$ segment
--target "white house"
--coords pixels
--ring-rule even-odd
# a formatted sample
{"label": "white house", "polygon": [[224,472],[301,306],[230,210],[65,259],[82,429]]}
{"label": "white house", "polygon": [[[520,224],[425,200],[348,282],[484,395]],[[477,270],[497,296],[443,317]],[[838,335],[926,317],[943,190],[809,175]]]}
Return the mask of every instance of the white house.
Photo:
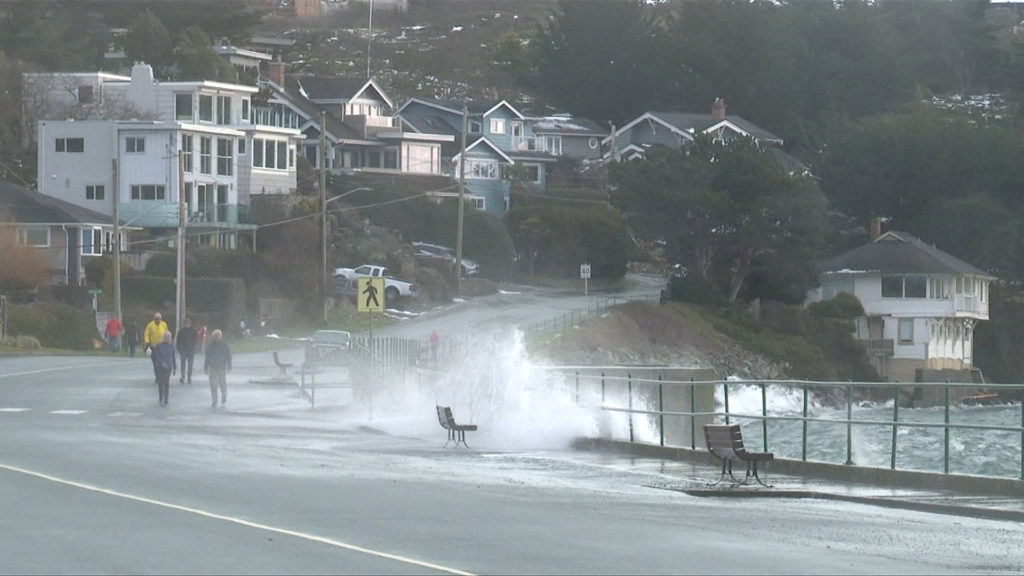
{"label": "white house", "polygon": [[978,322],[989,319],[989,286],[995,277],[907,233],[892,231],[879,236],[871,242],[819,264],[821,287],[812,292],[810,301],[828,300],[843,292],[854,294],[863,305],[865,316],[857,320],[856,337],[866,343],[873,364],[882,377],[892,381],[910,382],[928,378],[928,371],[973,371],[973,331]]}
{"label": "white house", "polygon": [[178,82],[155,82],[150,66],[136,63],[130,78],[96,74],[96,81],[88,74],[31,75],[25,81],[37,87],[34,94],[46,93],[45,86],[52,87],[51,98],[73,108],[69,98],[78,98],[82,92],[68,89],[72,80],[94,88],[86,91],[95,102],[118,102],[120,112],[111,117],[99,113],[86,116],[93,119],[42,118],[38,123],[38,184],[42,193],[107,214],[113,214],[113,201],[116,196],[121,220],[148,229],[154,237],[166,236],[166,229],[178,227],[179,189],[183,191],[190,240],[231,248],[237,245],[239,232],[255,228],[247,219],[252,197],[291,194],[296,190],[296,153],[301,134],[296,128],[256,122],[252,100],[257,87],[206,81]]}

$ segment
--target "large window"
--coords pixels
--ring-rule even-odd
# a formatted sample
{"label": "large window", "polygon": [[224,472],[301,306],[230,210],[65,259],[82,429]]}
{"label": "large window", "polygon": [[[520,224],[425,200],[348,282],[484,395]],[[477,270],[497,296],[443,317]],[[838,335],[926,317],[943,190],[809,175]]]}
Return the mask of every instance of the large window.
{"label": "large window", "polygon": [[162,200],[166,199],[165,185],[131,185],[131,200]]}
{"label": "large window", "polygon": [[232,124],[231,103],[231,96],[217,96],[217,124],[225,125]]}
{"label": "large window", "polygon": [[490,121],[490,133],[495,134],[505,134],[505,120],[498,118],[491,118]]}
{"label": "large window", "polygon": [[469,159],[467,162],[467,168],[466,172],[468,177],[480,179],[499,179],[499,166],[496,160],[477,160]]}
{"label": "large window", "polygon": [[101,228],[83,228],[81,231],[81,254],[86,255],[101,255],[103,252],[103,236]]}
{"label": "large window", "polygon": [[183,121],[192,122],[194,119],[193,104],[193,95],[190,93],[179,93],[175,95],[175,119],[179,121]]}
{"label": "large window", "polygon": [[211,174],[212,137],[200,137],[200,172],[204,174]]}
{"label": "large window", "polygon": [[241,101],[241,120],[244,122],[250,122],[250,99],[244,97]]}
{"label": "large window", "polygon": [[57,138],[55,144],[55,152],[80,153],[84,153],[84,138]]}
{"label": "large window", "polygon": [[561,136],[545,136],[545,148],[548,154],[560,156],[562,152],[562,143]]}
{"label": "large window", "polygon": [[145,153],[145,141],[144,137],[138,136],[130,136],[126,138],[126,153]]}
{"label": "large window", "polygon": [[882,296],[888,298],[923,298],[927,297],[928,278],[925,276],[894,276],[883,276],[881,280],[881,286]]}
{"label": "large window", "polygon": [[105,190],[104,185],[86,185],[86,200],[104,200],[105,194]]}
{"label": "large window", "polygon": [[229,176],[233,174],[233,145],[234,139],[222,137],[217,139],[217,174]]}
{"label": "large window", "polygon": [[252,147],[253,167],[260,168],[282,170],[287,170],[289,163],[289,151],[287,142],[254,138]]}
{"label": "large window", "polygon": [[39,227],[30,227],[18,228],[17,233],[18,244],[22,246],[33,247],[48,247],[50,244],[50,231],[49,227],[41,226]]}
{"label": "large window", "polygon": [[182,138],[182,145],[184,160],[184,171],[187,173],[191,173],[194,169],[194,163],[193,135],[185,134]]}
{"label": "large window", "polygon": [[209,95],[200,95],[199,102],[199,113],[200,121],[209,122],[213,122],[213,96]]}

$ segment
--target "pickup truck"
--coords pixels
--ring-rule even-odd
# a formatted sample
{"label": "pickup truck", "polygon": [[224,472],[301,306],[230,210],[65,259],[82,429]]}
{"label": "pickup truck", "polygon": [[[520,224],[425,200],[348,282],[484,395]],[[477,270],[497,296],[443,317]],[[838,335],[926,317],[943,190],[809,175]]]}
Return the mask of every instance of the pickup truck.
{"label": "pickup truck", "polygon": [[333,275],[336,278],[356,279],[360,277],[382,277],[385,281],[385,301],[394,301],[401,297],[412,297],[416,295],[416,288],[415,284],[390,276],[387,268],[383,266],[373,265],[363,265],[355,268],[335,268]]}

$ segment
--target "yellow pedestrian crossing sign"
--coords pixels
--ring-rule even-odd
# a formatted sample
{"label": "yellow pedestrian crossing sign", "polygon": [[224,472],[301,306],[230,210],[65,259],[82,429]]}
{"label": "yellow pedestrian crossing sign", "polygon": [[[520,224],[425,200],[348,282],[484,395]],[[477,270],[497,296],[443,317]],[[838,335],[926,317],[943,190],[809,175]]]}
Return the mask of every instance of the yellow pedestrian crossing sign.
{"label": "yellow pedestrian crossing sign", "polygon": [[384,278],[374,277],[359,277],[358,282],[357,311],[380,312],[384,310],[384,303],[385,285]]}

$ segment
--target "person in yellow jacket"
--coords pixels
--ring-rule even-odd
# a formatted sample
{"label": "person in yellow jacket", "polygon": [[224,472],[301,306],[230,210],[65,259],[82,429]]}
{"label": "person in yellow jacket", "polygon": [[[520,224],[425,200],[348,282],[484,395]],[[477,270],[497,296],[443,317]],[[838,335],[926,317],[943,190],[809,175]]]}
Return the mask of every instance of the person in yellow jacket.
{"label": "person in yellow jacket", "polygon": [[[153,315],[153,320],[147,324],[143,332],[143,342],[145,351],[152,356],[151,353],[154,347],[163,342],[164,333],[168,331],[168,325],[162,320],[162,316],[158,311]],[[154,376],[158,377],[156,364],[153,360]]]}

